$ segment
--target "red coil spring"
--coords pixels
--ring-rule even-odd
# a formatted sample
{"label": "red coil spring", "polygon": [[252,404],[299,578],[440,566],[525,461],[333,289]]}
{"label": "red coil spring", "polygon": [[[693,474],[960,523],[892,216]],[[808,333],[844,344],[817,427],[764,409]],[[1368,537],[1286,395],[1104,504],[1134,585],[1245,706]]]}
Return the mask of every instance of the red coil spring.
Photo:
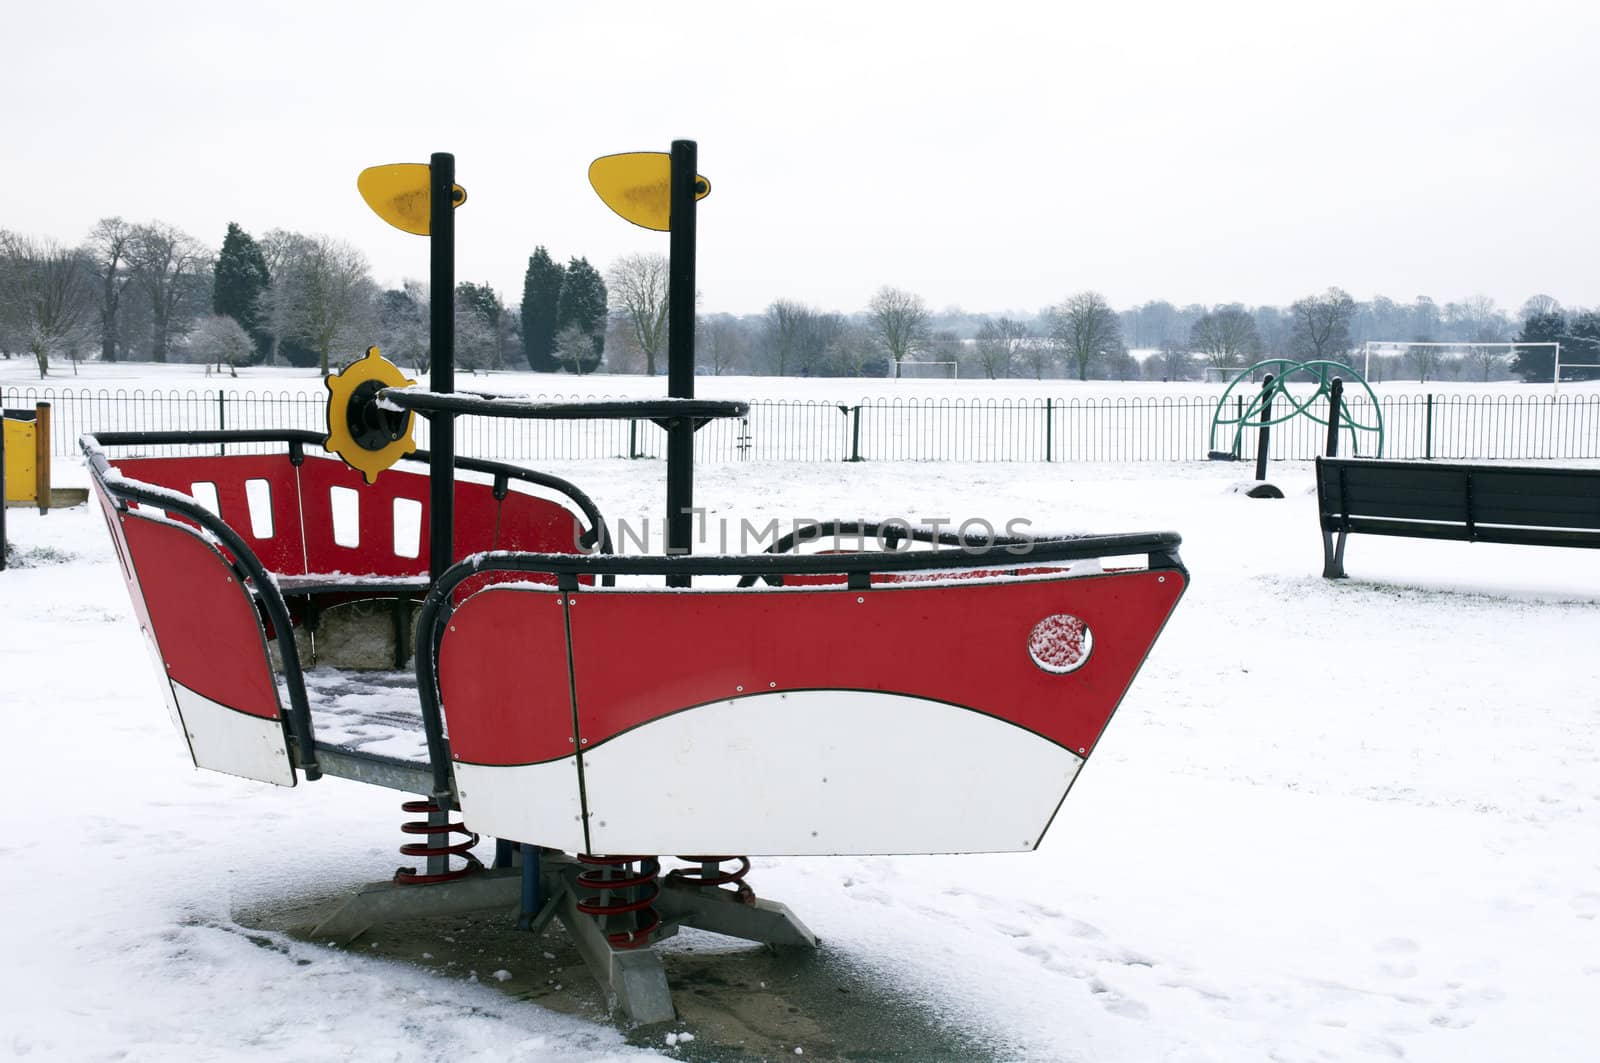
{"label": "red coil spring", "polygon": [[[600,893],[578,897],[575,903],[578,911],[602,918],[601,928],[613,948],[628,949],[641,947],[648,942],[649,935],[660,926],[660,917],[651,905],[661,890],[656,880],[660,870],[659,858],[651,856],[600,856],[579,853],[575,859],[587,868],[577,875],[577,884]],[[633,923],[632,928],[614,931],[609,928],[611,917],[620,917]],[[640,866],[636,872],[633,866],[636,862]]]}
{"label": "red coil spring", "polygon": [[[402,885],[426,885],[457,880],[483,870],[483,865],[469,850],[478,843],[480,837],[458,822],[431,823],[428,819],[407,821],[401,825],[402,832],[409,835],[422,835],[430,840],[455,834],[465,835],[465,839],[450,845],[432,845],[428,842],[410,843],[401,846],[400,851],[406,857],[445,857],[447,870],[437,874],[420,873],[411,868],[403,867],[396,870],[393,882]],[[422,814],[431,817],[442,811],[433,799],[403,802],[402,809],[409,814]],[[460,868],[448,869],[448,857],[460,856],[465,862]]]}
{"label": "red coil spring", "polygon": [[[677,859],[700,865],[693,868],[677,868],[668,873],[667,880],[669,884],[709,888],[731,885],[735,887],[733,894],[743,904],[754,904],[756,898],[752,889],[744,880],[751,866],[747,856],[694,856],[680,855]],[[723,870],[721,864],[737,861],[739,866],[732,870]]]}

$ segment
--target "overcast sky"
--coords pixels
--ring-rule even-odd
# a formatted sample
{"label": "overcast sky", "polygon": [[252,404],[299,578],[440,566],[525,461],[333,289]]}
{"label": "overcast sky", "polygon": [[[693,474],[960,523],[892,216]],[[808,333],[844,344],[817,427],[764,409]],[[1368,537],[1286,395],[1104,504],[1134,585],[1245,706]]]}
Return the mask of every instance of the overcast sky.
{"label": "overcast sky", "polygon": [[1536,290],[1573,304],[1600,304],[1600,137],[1600,5],[1592,1],[1495,3],[929,3],[559,3],[152,3],[0,0],[6,41],[0,227],[77,242],[102,215],[172,222],[215,248],[231,220],[257,235],[276,227],[341,237],[366,250],[382,284],[427,276],[427,241],[392,230],[367,210],[354,187],[361,168],[452,151],[470,200],[458,213],[458,279],[490,282],[515,305],[529,253],[543,243],[559,261],[581,254],[602,270],[621,253],[666,250],[667,238],[617,219],[590,190],[585,171],[593,157],[694,139],[713,192],[699,207],[701,309],[756,313],[779,297],[852,312],[885,283],[920,293],[932,307],[1030,311],[1090,287],[1121,308],[1141,301],[1281,303],[1336,284],[1360,298],[1488,294],[1512,310]]}

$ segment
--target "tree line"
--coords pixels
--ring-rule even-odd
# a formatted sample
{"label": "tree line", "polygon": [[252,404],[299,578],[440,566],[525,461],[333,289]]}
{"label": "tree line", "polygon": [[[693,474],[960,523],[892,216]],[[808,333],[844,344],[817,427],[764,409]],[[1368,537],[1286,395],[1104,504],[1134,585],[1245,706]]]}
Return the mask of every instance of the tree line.
{"label": "tree line", "polygon": [[[1363,303],[1336,287],[1284,306],[1182,305],[1156,300],[1118,311],[1098,292],[1081,291],[1032,313],[970,314],[955,307],[934,313],[917,294],[884,285],[860,311],[847,314],[780,297],[759,314],[702,314],[696,330],[696,361],[701,373],[879,377],[954,370],[967,377],[1185,380],[1241,368],[1266,357],[1348,360],[1369,340],[1392,343],[1372,359],[1372,377],[1550,380],[1555,356],[1547,347],[1508,351],[1481,345],[1509,341],[1562,343],[1565,379],[1600,378],[1600,368],[1565,368],[1566,363],[1600,363],[1600,311],[1564,308],[1548,295],[1532,296],[1513,317],[1484,295],[1441,304],[1424,295],[1402,304],[1381,295]],[[429,358],[430,292],[417,280],[387,291],[374,282],[365,254],[341,240],[274,229],[257,238],[230,222],[217,251],[161,220],[141,224],[102,218],[75,247],[0,229],[0,355],[34,357],[42,377],[54,361],[191,361],[232,373],[245,364],[284,364],[328,370],[374,343],[398,363],[425,373]],[[668,260],[653,254],[624,255],[602,272],[578,255],[561,264],[541,245],[529,257],[521,298],[514,311],[490,285],[463,281],[453,294],[457,363],[466,370],[523,368],[546,372],[657,372],[664,369],[667,333]]]}

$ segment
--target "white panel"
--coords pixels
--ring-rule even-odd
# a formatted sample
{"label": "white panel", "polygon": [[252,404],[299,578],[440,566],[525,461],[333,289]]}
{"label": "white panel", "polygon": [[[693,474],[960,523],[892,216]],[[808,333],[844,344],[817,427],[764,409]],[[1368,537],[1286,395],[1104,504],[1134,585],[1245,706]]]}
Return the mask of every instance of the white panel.
{"label": "white panel", "polygon": [[260,478],[245,480],[246,495],[252,536],[257,539],[268,539],[274,536],[274,525],[270,481]]}
{"label": "white panel", "polygon": [[501,838],[577,852],[586,851],[575,756],[560,760],[531,765],[493,766],[455,762],[454,769],[463,822],[472,830]]}
{"label": "white panel", "polygon": [[171,684],[196,766],[233,775],[283,786],[295,786],[295,777],[288,755],[281,722],[241,712],[206,698],[174,680]]}
{"label": "white panel", "polygon": [[190,494],[197,504],[214,516],[220,517],[220,506],[217,488],[215,482],[192,482]]}
{"label": "white panel", "polygon": [[406,498],[396,498],[393,502],[393,550],[397,557],[415,558],[419,556],[423,508],[420,501]]}
{"label": "white panel", "polygon": [[745,855],[896,854],[1022,851],[1035,847],[1083,761],[1071,751],[1012,724],[946,704],[902,695],[855,691],[798,691],[760,694],[680,712],[612,738],[584,754],[592,852],[618,854],[736,853]]}
{"label": "white panel", "polygon": [[334,540],[336,544],[345,547],[354,548],[360,545],[360,521],[359,517],[360,499],[359,492],[354,489],[340,486],[333,486],[329,488]]}

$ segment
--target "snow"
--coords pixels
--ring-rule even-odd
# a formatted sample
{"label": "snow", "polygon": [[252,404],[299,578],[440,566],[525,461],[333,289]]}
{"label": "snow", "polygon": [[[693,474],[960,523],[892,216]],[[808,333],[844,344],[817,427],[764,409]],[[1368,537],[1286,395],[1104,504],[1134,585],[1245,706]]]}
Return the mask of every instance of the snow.
{"label": "snow", "polygon": [[[1032,519],[1035,526],[1112,532],[1178,529],[1193,584],[1038,852],[1003,856],[757,860],[749,882],[794,909],[836,955],[883,986],[903,1008],[966,1031],[1004,1060],[1588,1060],[1600,1035],[1600,552],[1351,536],[1345,582],[1324,581],[1310,467],[1275,463],[1269,475],[1287,497],[1265,501],[1228,493],[1237,465],[742,464],[699,469],[695,496],[712,520],[795,516]],[[45,515],[13,508],[7,516],[19,561],[0,576],[0,698],[11,739],[12,826],[0,844],[0,1057],[48,1060],[611,1060],[681,1057],[690,1030],[631,1048],[617,1029],[552,1013],[498,989],[501,975],[455,977],[245,928],[237,914],[252,906],[343,891],[389,876],[397,862],[399,795],[333,778],[284,791],[192,769],[164,711],[101,518],[91,505]],[[662,463],[588,460],[547,466],[589,492],[609,519],[658,516]],[[87,483],[86,470],[58,459],[57,483]]]}

